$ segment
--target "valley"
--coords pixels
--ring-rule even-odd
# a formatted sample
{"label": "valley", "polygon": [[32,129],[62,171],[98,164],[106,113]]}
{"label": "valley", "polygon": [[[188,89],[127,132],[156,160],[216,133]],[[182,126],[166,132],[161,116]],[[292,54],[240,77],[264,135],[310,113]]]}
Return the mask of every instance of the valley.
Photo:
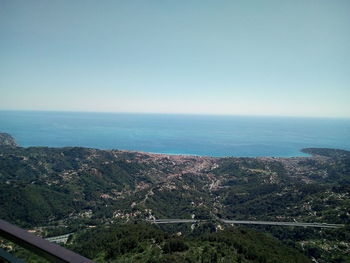
{"label": "valley", "polygon": [[[43,147],[20,147],[6,135],[2,135],[0,150],[0,218],[30,230],[44,237],[57,236],[73,233],[67,244],[83,254],[86,249],[75,243],[81,235],[87,235],[92,231],[104,231],[105,227],[117,228],[122,225],[149,224],[156,220],[179,219],[188,220],[189,224],[165,224],[148,226],[171,235],[180,233],[186,241],[197,247],[186,238],[196,238],[206,233],[213,235],[233,229],[242,229],[239,222],[263,221],[268,222],[290,222],[323,226],[335,224],[341,228],[307,228],[290,225],[286,226],[256,225],[250,224],[243,226],[257,233],[263,232],[278,239],[285,245],[289,246],[310,259],[319,262],[347,262],[350,249],[350,152],[341,150],[313,148],[303,149],[311,156],[286,158],[262,157],[251,158],[239,157],[214,158],[210,157],[156,154],[118,150],[104,150],[76,147],[55,148]],[[190,252],[178,252],[178,258]],[[121,253],[116,259],[125,257],[128,253]],[[145,241],[147,249],[152,245]]]}

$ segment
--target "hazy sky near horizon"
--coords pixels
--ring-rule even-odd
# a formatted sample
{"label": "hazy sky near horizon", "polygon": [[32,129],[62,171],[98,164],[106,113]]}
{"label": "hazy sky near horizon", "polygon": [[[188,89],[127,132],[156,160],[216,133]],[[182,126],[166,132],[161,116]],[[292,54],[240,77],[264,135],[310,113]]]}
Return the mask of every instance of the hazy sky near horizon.
{"label": "hazy sky near horizon", "polygon": [[286,1],[274,0],[238,1],[178,0],[123,1],[69,0],[0,0],[0,109],[13,110],[61,110],[84,111],[134,112],[188,113],[203,114],[274,115],[332,117],[350,117],[350,0],[296,0]]}

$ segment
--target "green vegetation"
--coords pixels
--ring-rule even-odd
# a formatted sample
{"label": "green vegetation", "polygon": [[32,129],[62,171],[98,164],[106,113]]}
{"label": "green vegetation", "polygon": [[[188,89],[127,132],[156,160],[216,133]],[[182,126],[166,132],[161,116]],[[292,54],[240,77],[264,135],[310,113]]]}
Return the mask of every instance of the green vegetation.
{"label": "green vegetation", "polygon": [[109,227],[100,227],[97,229],[86,231],[77,236],[71,248],[80,253],[99,262],[200,262],[261,262],[259,263],[278,262],[311,262],[311,260],[297,251],[284,245],[276,239],[255,231],[244,228],[231,228],[215,233],[202,233],[197,235],[177,236],[158,229],[152,226],[140,224],[126,224]]}
{"label": "green vegetation", "polygon": [[[51,236],[75,232],[71,245],[78,252],[93,244],[87,243],[79,248],[80,232],[96,226],[100,240],[108,240],[104,227],[127,222],[143,222],[157,218],[186,218],[207,219],[213,223],[206,225],[196,225],[192,231],[185,225],[161,226],[162,230],[143,226],[154,234],[164,237],[154,246],[147,239],[143,251],[139,251],[130,243],[132,249],[109,258],[115,260],[142,258],[149,253],[156,255],[149,258],[183,262],[188,257],[195,262],[198,251],[215,251],[219,258],[226,258],[231,252],[233,260],[256,260],[228,248],[224,252],[220,252],[225,246],[220,242],[204,240],[205,233],[219,237],[222,229],[224,234],[234,230],[218,221],[219,218],[232,219],[332,223],[348,225],[343,229],[311,229],[307,228],[250,226],[249,228],[271,234],[288,246],[321,263],[336,262],[347,262],[350,246],[350,152],[332,149],[303,149],[314,156],[293,158],[218,158],[187,156],[170,156],[112,150],[107,151],[77,147],[56,148],[40,147],[21,148],[10,137],[2,135],[4,143],[0,145],[0,217],[18,225],[35,230],[43,236]],[[109,250],[100,248],[103,253],[90,255],[108,261]],[[184,236],[177,238],[173,237],[176,232],[182,232]],[[127,235],[133,240],[131,232]]]}

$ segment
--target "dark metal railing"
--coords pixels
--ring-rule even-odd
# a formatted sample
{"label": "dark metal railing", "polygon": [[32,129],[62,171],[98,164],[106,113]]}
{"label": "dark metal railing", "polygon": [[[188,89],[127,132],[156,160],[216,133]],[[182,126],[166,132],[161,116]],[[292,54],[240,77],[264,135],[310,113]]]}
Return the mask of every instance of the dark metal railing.
{"label": "dark metal railing", "polygon": [[[95,263],[95,262],[69,250],[58,245],[50,242],[40,237],[34,235],[30,233],[25,230],[0,219],[0,236],[19,245],[20,246],[25,248],[32,252],[33,252],[52,262],[57,263]],[[9,255],[5,253],[0,253],[0,260],[3,254],[3,259],[9,261],[5,256],[9,257]]]}

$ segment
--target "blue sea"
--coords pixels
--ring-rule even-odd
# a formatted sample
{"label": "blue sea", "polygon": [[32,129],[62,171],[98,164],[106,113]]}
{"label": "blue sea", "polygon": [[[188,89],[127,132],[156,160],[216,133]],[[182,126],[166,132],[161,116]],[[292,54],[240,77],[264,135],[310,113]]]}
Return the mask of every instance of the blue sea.
{"label": "blue sea", "polygon": [[218,116],[210,115],[139,114],[123,113],[98,113],[64,112],[14,111],[0,111],[0,132],[6,132],[11,134],[21,146],[48,146],[52,147],[77,146],[104,149],[116,149],[142,151],[156,153],[178,154],[206,156],[245,156],[249,157],[266,156],[281,157],[306,156],[299,150],[306,147],[324,147],[350,150],[350,119],[303,118],[287,117]]}

